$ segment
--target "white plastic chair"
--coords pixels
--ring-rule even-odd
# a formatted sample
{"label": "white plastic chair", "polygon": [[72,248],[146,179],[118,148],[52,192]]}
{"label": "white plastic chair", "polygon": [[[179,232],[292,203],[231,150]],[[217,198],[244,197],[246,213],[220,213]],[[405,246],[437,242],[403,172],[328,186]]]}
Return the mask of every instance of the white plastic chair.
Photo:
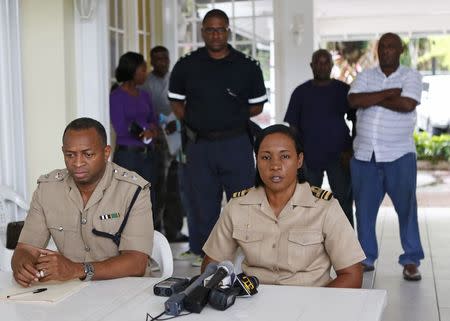
{"label": "white plastic chair", "polygon": [[234,266],[234,271],[237,275],[238,274],[242,272],[242,263],[245,258],[244,252],[243,252],[242,248],[238,247],[236,251],[233,264]]}
{"label": "white plastic chair", "polygon": [[8,187],[0,184],[0,239],[1,237],[0,246],[0,271],[11,271],[10,263],[12,257],[13,251],[6,248],[6,227],[8,223],[15,220],[7,212],[6,202],[8,201],[13,203],[27,212],[30,206],[26,203],[21,196]]}
{"label": "white plastic chair", "polygon": [[162,275],[160,277],[164,279],[172,276],[173,272],[173,258],[171,249],[168,241],[164,235],[157,231],[154,231],[153,249],[151,257],[158,265]]}

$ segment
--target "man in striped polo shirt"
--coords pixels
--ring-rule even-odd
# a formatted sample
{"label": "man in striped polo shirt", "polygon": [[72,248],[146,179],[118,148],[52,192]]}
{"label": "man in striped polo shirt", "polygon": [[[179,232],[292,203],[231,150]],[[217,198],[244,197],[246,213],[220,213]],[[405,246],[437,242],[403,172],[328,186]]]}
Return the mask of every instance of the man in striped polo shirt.
{"label": "man in striped polo shirt", "polygon": [[416,107],[420,102],[422,88],[421,75],[416,71],[400,65],[400,56],[403,51],[403,45],[399,36],[392,33],[386,33],[379,40],[378,48],[379,66],[360,73],[352,84],[348,97],[351,108],[357,109],[356,136],[354,140],[354,156],[351,161],[351,172],[353,193],[355,200],[358,237],[367,257],[363,263],[366,272],[374,269],[374,263],[378,256],[378,250],[375,229],[378,210],[386,193],[390,196],[399,218],[400,236],[404,253],[400,255],[399,262],[403,267],[403,277],[407,280],[420,280],[421,276],[418,267],[424,256],[418,228],[416,190],[416,179],[417,169],[413,133],[416,121]]}

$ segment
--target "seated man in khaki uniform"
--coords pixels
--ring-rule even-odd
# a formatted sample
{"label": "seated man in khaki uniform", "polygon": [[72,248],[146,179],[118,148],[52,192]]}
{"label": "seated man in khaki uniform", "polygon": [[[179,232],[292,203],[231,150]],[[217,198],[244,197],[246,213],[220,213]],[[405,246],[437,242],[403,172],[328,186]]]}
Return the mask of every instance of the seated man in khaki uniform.
{"label": "seated man in khaki uniform", "polygon": [[[111,149],[106,142],[106,133],[104,128],[98,121],[88,118],[80,118],[71,122],[64,131],[62,151],[67,169],[54,171],[39,178],[25,223],[12,259],[12,267],[15,280],[24,287],[34,283],[55,280],[63,281],[78,278],[86,280],[97,280],[133,276],[143,276],[148,271],[153,239],[153,225],[150,196],[149,183],[136,174],[108,161]],[[59,252],[44,249],[51,235]]]}
{"label": "seated man in khaki uniform", "polygon": [[[214,261],[233,260],[238,247],[241,247],[245,257],[241,269],[248,275],[256,276],[262,284],[269,284],[360,288],[362,284],[362,267],[360,263],[365,256],[352,228],[337,200],[333,198],[331,193],[309,185],[305,182],[298,182],[298,170],[302,167],[303,157],[302,149],[292,129],[283,125],[273,125],[262,130],[255,142],[255,149],[257,168],[255,187],[235,194],[225,208],[203,248],[206,255],[201,268]],[[331,266],[336,272],[337,276],[334,280],[330,276]]]}

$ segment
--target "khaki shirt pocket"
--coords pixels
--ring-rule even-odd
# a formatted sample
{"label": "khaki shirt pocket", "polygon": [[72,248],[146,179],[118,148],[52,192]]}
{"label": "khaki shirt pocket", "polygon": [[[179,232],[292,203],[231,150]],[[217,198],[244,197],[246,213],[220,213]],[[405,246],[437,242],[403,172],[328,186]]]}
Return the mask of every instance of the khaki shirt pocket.
{"label": "khaki shirt pocket", "polygon": [[52,237],[59,252],[63,254],[63,255],[67,255],[67,248],[73,246],[78,243],[78,239],[80,238],[78,229],[76,227],[64,224],[59,225],[57,224],[53,224],[49,226],[49,230]]}
{"label": "khaki shirt pocket", "polygon": [[244,252],[245,259],[244,259],[249,266],[255,266],[259,265],[261,253],[261,248],[263,237],[263,233],[246,229],[234,228],[232,237],[235,239]]}
{"label": "khaki shirt pocket", "polygon": [[123,217],[108,219],[101,220],[98,216],[94,218],[93,223],[93,228],[94,228],[99,231],[111,234],[113,235],[118,232],[120,227],[123,220]]}
{"label": "khaki shirt pocket", "polygon": [[320,231],[300,230],[291,230],[288,235],[288,263],[291,268],[296,271],[303,271],[308,270],[308,268],[319,256],[324,255],[324,248],[323,243],[324,239],[322,234]]}

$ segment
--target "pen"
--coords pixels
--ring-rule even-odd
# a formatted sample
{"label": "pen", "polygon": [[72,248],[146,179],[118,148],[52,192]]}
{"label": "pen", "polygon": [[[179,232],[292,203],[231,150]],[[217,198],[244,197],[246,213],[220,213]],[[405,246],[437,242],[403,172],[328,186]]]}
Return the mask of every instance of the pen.
{"label": "pen", "polygon": [[35,294],[43,292],[47,290],[47,288],[40,288],[38,289],[19,293],[10,295],[7,296],[7,299],[12,298],[14,298],[22,296],[31,294]]}

